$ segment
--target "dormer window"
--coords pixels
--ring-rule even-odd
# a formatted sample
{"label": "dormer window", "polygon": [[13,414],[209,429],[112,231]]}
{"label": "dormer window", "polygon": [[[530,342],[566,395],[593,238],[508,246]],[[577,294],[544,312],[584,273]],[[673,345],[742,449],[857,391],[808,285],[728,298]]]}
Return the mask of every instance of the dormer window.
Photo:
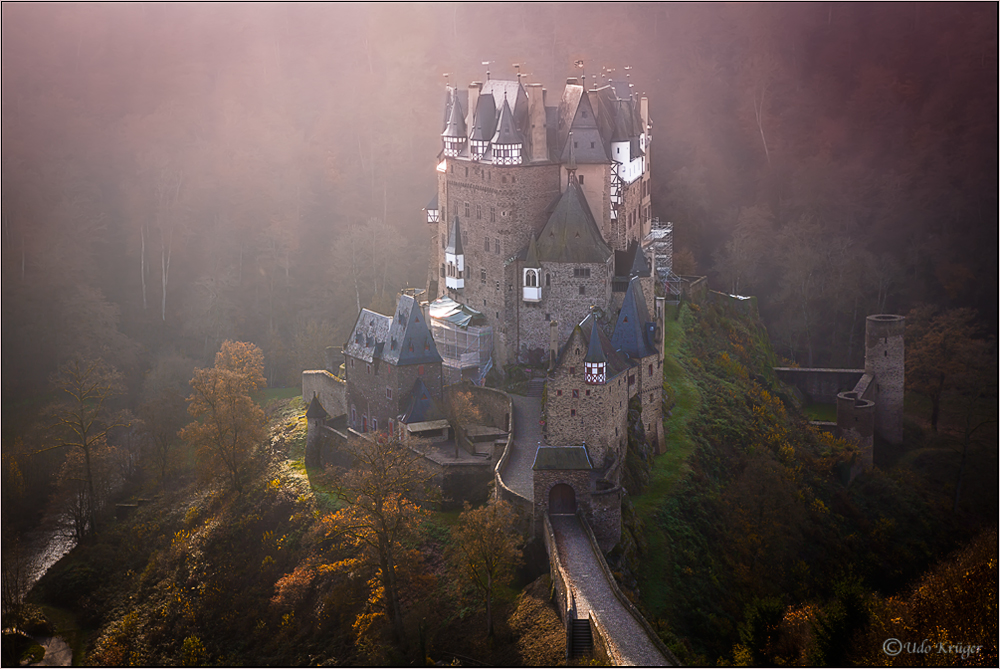
{"label": "dormer window", "polygon": [[592,385],[602,385],[606,383],[606,362],[585,362],[585,383]]}

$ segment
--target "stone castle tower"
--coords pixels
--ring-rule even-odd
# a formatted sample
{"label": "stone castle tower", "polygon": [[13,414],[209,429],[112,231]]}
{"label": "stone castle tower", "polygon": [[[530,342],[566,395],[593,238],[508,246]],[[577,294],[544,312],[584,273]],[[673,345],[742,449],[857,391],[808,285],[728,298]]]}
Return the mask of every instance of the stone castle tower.
{"label": "stone castle tower", "polygon": [[510,363],[538,363],[549,351],[550,322],[558,322],[558,346],[564,346],[577,323],[594,307],[609,314],[619,307],[632,275],[644,278],[643,292],[652,303],[653,261],[641,247],[651,230],[649,175],[650,125],[647,98],[635,96],[628,83],[610,82],[589,90],[581,79],[569,78],[558,97],[551,102],[541,84],[522,84],[520,79],[474,82],[466,89],[446,88],[437,193],[427,208],[427,223],[431,232],[427,295],[432,300],[442,295],[481,313],[493,331],[493,364],[498,370]]}

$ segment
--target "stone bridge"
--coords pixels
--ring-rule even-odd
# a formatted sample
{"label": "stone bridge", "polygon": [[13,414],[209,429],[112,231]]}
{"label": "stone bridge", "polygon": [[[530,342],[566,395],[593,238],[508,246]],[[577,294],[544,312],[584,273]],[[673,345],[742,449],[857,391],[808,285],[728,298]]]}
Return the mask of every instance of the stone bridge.
{"label": "stone bridge", "polygon": [[[550,570],[558,601],[557,605],[567,630],[567,657],[592,652],[597,659],[621,666],[657,666],[678,665],[677,661],[638,611],[618,588],[591,529],[582,514],[545,514],[541,532],[549,558]],[[540,424],[540,398],[513,396],[513,438],[498,462],[495,472],[497,494],[533,515],[534,505],[533,465],[536,451],[544,442]]]}

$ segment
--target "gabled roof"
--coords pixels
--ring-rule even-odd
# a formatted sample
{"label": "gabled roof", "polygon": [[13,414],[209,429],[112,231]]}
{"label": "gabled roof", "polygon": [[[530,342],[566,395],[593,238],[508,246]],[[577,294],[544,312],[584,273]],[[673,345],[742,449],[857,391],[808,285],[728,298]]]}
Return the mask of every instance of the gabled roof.
{"label": "gabled roof", "polygon": [[543,262],[591,263],[605,263],[612,252],[604,240],[577,180],[574,176],[569,181],[566,189],[561,195],[555,208],[539,234],[536,247],[538,259]]}
{"label": "gabled roof", "polygon": [[[569,128],[573,133],[572,144],[576,151],[576,162],[581,163],[607,163],[611,162],[605,142],[601,135],[595,114],[588,95],[581,95]],[[560,162],[567,162],[569,155],[570,140],[567,132],[567,142],[563,147]]]}
{"label": "gabled roof", "polygon": [[437,211],[439,207],[438,199],[438,195],[436,193],[432,199],[426,206],[424,209],[427,211]]}
{"label": "gabled roof", "polygon": [[394,365],[437,363],[442,361],[418,304],[412,296],[404,294],[400,296],[394,316],[390,317],[363,308],[344,347],[344,353],[369,363],[381,360]]}
{"label": "gabled roof", "polygon": [[451,226],[449,228],[449,234],[445,251],[450,254],[459,255],[464,254],[464,249],[460,229],[459,217],[456,215],[453,219]]}
{"label": "gabled roof", "polygon": [[523,140],[522,135],[515,126],[513,113],[506,98],[505,97],[500,114],[496,134],[493,140],[494,143],[503,145],[522,144]]}
{"label": "gabled roof", "polygon": [[440,408],[419,376],[415,381],[405,404],[406,409],[399,419],[402,424],[410,424],[445,419],[444,415]]}
{"label": "gabled roof", "polygon": [[537,470],[591,470],[592,466],[585,447],[540,447],[536,450],[536,454],[532,469]]}
{"label": "gabled roof", "polygon": [[495,100],[492,94],[481,94],[478,99],[473,123],[473,127],[470,139],[476,141],[491,141],[495,135],[496,127],[496,105]]}
{"label": "gabled roof", "polygon": [[394,365],[406,365],[442,362],[429,328],[425,321],[419,305],[413,296],[402,294],[399,299],[394,317],[392,318],[386,345],[382,352],[382,359]]}
{"label": "gabled roof", "polygon": [[451,103],[449,105],[448,113],[442,137],[466,139],[467,135],[467,128],[464,116],[464,112],[457,96],[457,91],[453,91]]}
{"label": "gabled roof", "polygon": [[616,349],[634,359],[646,357],[656,353],[655,343],[652,341],[651,330],[656,326],[650,317],[643,292],[638,277],[633,277],[627,289],[611,341]]}

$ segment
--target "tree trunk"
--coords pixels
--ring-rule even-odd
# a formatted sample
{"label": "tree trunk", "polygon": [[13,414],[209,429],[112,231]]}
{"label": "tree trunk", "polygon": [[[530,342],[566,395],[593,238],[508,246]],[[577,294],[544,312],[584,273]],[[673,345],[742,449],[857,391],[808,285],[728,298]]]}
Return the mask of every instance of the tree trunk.
{"label": "tree trunk", "polygon": [[388,612],[392,622],[394,634],[401,651],[405,653],[406,649],[406,642],[400,603],[398,595],[395,569],[390,547],[387,539],[380,535],[379,540],[381,556],[382,581],[385,593]]}

